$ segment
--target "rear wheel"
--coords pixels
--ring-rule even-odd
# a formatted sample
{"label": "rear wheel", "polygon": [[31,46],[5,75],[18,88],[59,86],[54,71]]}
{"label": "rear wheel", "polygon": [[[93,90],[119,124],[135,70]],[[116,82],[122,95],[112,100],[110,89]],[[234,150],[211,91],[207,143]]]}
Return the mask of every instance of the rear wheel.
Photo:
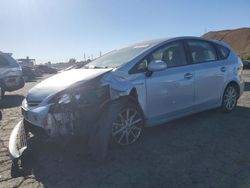
{"label": "rear wheel", "polygon": [[95,133],[90,141],[90,148],[92,148],[92,154],[99,160],[104,160],[107,156],[109,147],[114,145],[119,146],[127,146],[134,143],[141,137],[144,125],[144,119],[143,114],[138,106],[134,103],[129,100],[121,99],[122,100],[115,101],[108,106],[108,108],[102,116],[97,124],[97,128]]}
{"label": "rear wheel", "polygon": [[238,95],[238,89],[236,85],[234,84],[229,84],[226,88],[224,92],[223,98],[222,105],[221,107],[224,112],[230,112],[235,109],[236,105],[237,105]]}

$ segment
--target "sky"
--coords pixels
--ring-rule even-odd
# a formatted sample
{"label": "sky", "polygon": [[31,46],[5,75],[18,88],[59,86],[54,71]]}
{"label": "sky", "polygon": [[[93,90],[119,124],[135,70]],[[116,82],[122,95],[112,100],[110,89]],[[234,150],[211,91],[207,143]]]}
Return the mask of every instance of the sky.
{"label": "sky", "polygon": [[206,32],[211,31],[244,27],[250,27],[250,0],[144,0],[0,0],[0,51],[13,53],[13,58],[23,58],[27,56],[31,58],[35,58],[37,63],[45,63],[49,61],[53,63],[67,61],[71,58],[75,58],[78,60],[84,60],[84,53],[86,58],[91,56],[95,57],[99,56],[100,51],[103,53],[145,40],[179,36],[200,36]]}

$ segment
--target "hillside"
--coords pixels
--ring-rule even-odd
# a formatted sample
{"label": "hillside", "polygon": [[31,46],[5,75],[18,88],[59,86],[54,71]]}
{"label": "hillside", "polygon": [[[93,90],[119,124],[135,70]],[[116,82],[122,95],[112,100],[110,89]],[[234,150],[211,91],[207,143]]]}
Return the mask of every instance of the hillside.
{"label": "hillside", "polygon": [[230,30],[212,31],[209,32],[203,35],[202,37],[206,38],[211,39],[221,40],[227,43],[243,58],[250,58],[250,28],[240,28],[238,29]]}

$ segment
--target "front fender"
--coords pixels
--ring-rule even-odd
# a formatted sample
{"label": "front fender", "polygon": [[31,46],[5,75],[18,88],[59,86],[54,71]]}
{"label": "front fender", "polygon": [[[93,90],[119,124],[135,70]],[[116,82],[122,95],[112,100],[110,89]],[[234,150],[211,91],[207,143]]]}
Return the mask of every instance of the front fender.
{"label": "front fender", "polygon": [[11,133],[10,135],[9,144],[9,152],[12,159],[19,158],[27,147],[27,138],[24,126],[23,120],[21,120],[14,128]]}
{"label": "front fender", "polygon": [[125,74],[120,72],[120,74],[116,73],[117,74],[111,73],[105,76],[104,77],[102,80],[103,85],[109,85],[110,89],[110,99],[113,100],[114,100],[120,97],[129,95],[129,94],[133,88],[134,87],[131,81],[131,80],[128,79],[128,75]]}

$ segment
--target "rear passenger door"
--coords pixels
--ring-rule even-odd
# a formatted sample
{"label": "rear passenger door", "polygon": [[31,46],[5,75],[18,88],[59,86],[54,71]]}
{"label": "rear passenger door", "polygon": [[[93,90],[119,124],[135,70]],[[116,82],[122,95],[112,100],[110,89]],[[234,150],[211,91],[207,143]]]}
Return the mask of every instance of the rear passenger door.
{"label": "rear passenger door", "polygon": [[192,64],[194,64],[195,74],[195,105],[198,111],[219,105],[220,101],[221,94],[221,90],[223,86],[226,69],[225,62],[219,60],[214,44],[204,40],[200,40],[186,40],[186,45],[188,49],[189,58]]}

